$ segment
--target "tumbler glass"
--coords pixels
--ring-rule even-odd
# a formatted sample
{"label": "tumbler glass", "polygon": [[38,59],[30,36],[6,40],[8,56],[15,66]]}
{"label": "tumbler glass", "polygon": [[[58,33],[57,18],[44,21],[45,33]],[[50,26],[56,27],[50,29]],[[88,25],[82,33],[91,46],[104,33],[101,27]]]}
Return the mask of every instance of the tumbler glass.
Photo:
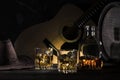
{"label": "tumbler glass", "polygon": [[35,69],[45,70],[48,69],[46,70],[51,69],[52,69],[53,63],[52,65],[53,54],[53,50],[54,49],[50,48],[45,49],[37,48],[35,50],[36,55],[35,60]]}
{"label": "tumbler glass", "polygon": [[77,72],[77,50],[73,49],[74,50],[67,50],[69,51],[61,50],[60,51],[60,55],[58,57],[58,71],[60,72],[67,73],[65,74],[69,73],[73,73]]}

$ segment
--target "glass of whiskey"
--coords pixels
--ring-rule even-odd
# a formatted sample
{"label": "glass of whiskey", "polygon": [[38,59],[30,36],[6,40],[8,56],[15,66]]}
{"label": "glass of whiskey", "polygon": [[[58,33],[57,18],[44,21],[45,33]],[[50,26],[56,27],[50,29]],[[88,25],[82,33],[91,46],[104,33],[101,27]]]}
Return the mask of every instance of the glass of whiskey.
{"label": "glass of whiskey", "polygon": [[38,70],[48,70],[52,69],[53,63],[52,65],[53,53],[53,49],[51,48],[46,49],[36,48],[35,51],[36,55],[35,56],[35,69]]}
{"label": "glass of whiskey", "polygon": [[60,51],[60,55],[58,57],[58,71],[61,72],[65,73],[65,74],[69,73],[73,73],[77,72],[77,50],[73,49],[73,50],[66,51],[62,50]]}

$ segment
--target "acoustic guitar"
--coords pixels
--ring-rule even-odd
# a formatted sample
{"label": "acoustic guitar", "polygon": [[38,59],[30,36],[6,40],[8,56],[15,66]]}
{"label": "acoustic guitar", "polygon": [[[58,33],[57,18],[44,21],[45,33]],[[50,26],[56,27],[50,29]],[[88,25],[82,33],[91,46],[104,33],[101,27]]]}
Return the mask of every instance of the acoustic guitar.
{"label": "acoustic guitar", "polygon": [[46,38],[58,49],[60,49],[62,45],[66,42],[72,43],[80,39],[81,35],[81,33],[79,32],[79,33],[75,38],[71,39],[69,39],[65,38],[63,34],[62,33],[64,27],[66,26],[70,27],[74,25],[76,25],[79,30],[80,31],[81,28],[86,24],[92,24],[93,26],[94,22],[89,20],[97,11],[98,10],[106,4],[106,0],[99,0],[101,1],[97,3],[94,7],[94,10],[93,8],[88,11],[87,13],[83,14],[83,11],[79,8],[72,4],[68,4],[62,7],[61,9],[56,16],[52,19],[43,23],[37,24],[32,26],[27,29],[26,29],[20,34],[15,43],[15,48],[18,55],[26,55],[32,58],[35,58],[33,57],[35,54],[35,48],[39,47],[40,48],[46,48],[46,46],[43,41],[44,41],[45,37]]}

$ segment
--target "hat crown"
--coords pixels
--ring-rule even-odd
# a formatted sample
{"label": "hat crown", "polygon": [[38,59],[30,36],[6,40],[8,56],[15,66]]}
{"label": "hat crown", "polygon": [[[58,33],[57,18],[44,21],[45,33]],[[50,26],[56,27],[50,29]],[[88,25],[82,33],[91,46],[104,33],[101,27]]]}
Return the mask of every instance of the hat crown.
{"label": "hat crown", "polygon": [[12,43],[10,39],[4,41],[0,41],[0,65],[6,65],[11,64],[15,64],[19,63],[19,61],[16,53]]}

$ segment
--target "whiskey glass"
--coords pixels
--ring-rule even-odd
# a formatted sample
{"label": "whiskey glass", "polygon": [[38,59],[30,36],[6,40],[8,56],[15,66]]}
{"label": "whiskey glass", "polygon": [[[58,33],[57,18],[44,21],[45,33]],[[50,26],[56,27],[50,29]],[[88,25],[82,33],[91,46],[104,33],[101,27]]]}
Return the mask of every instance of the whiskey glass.
{"label": "whiskey glass", "polygon": [[66,51],[62,50],[60,50],[60,55],[58,57],[58,71],[66,74],[69,73],[73,73],[77,72],[77,50],[73,49],[73,50]]}
{"label": "whiskey glass", "polygon": [[35,69],[40,70],[48,70],[52,69],[53,63],[52,65],[53,54],[53,50],[54,49],[50,48],[45,49],[37,48],[35,50],[36,55],[35,56]]}

